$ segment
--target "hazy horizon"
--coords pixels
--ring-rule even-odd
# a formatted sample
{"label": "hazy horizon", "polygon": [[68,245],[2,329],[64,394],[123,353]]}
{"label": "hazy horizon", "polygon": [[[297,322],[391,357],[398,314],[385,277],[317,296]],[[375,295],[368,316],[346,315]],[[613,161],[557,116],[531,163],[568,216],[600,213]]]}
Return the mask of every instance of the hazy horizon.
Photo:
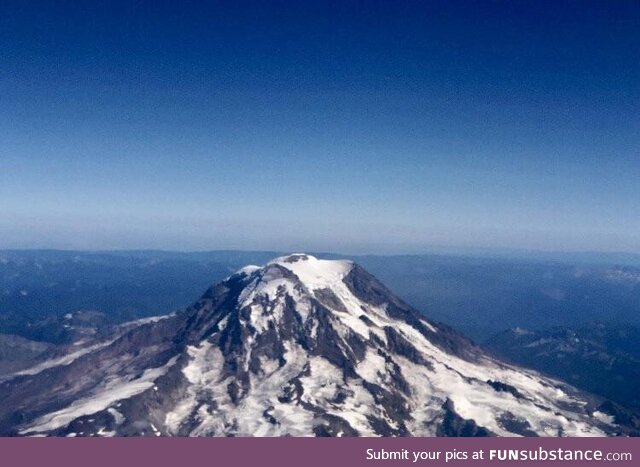
{"label": "hazy horizon", "polygon": [[624,265],[635,266],[640,265],[640,253],[631,251],[559,250],[543,250],[521,249],[429,246],[418,250],[380,250],[318,250],[308,249],[304,250],[286,249],[282,250],[274,249],[228,248],[189,249],[116,248],[110,249],[56,248],[0,248],[0,253],[35,253],[98,255],[134,255],[183,255],[194,256],[212,254],[262,254],[269,253],[273,254],[272,258],[292,254],[305,254],[314,255],[320,257],[343,258],[374,257],[437,257],[490,259],[512,261],[571,262],[577,264],[595,264]]}
{"label": "hazy horizon", "polygon": [[492,249],[571,252],[640,252],[640,46],[637,2],[454,4],[450,2],[313,3],[213,2],[194,4],[143,2],[90,2],[74,5],[9,2],[0,5],[0,201],[0,248],[108,250],[119,249],[205,250],[222,249],[401,254],[436,249]]}

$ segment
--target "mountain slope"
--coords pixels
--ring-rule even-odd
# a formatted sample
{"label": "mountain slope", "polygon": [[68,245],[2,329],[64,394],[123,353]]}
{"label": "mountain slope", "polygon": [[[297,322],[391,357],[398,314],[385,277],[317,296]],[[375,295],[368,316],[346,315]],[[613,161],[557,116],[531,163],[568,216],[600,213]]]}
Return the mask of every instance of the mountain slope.
{"label": "mountain slope", "polygon": [[600,323],[592,323],[576,328],[568,328],[562,327],[533,331],[516,328],[497,334],[487,341],[486,346],[510,360],[553,376],[560,376],[575,386],[600,395],[636,411],[640,410],[640,395],[636,387],[640,377],[640,327],[629,325],[625,326]]}
{"label": "mountain slope", "polygon": [[348,261],[328,261],[301,254],[275,259],[263,267],[247,266],[209,290],[188,310],[173,316],[124,328],[121,334],[69,362],[26,375],[16,375],[0,383],[0,434],[61,435],[294,436],[416,435],[471,436],[510,435],[579,436],[617,434],[620,430],[607,415],[594,410],[598,401],[562,383],[498,361],[450,328],[431,322],[396,297],[364,269]]}

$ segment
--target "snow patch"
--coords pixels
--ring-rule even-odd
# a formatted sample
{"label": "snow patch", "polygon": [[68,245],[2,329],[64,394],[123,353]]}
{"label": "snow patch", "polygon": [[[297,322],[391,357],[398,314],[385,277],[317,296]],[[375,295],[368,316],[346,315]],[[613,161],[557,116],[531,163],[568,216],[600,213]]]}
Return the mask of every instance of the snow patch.
{"label": "snow patch", "polygon": [[47,360],[27,369],[11,374],[8,379],[12,379],[19,376],[33,376],[53,367],[66,366],[72,363],[79,358],[85,355],[108,346],[114,342],[114,340],[109,340],[111,341],[104,342],[87,347],[54,359]]}
{"label": "snow patch", "polygon": [[130,398],[143,392],[153,386],[153,381],[166,373],[169,368],[175,364],[177,358],[174,357],[161,367],[148,369],[137,379],[129,380],[117,378],[108,381],[96,392],[90,396],[76,401],[65,408],[43,416],[37,419],[34,424],[20,431],[21,434],[50,431],[67,425],[76,418],[96,413],[106,409],[116,401]]}

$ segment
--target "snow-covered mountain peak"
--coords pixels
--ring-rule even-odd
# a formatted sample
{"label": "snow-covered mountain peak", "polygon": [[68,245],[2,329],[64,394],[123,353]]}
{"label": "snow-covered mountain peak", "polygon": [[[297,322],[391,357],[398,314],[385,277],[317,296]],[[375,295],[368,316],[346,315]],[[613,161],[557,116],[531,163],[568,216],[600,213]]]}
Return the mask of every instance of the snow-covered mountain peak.
{"label": "snow-covered mountain peak", "polygon": [[[20,434],[80,434],[236,436],[474,435],[598,435],[616,433],[617,426],[597,416],[593,399],[557,381],[496,360],[452,328],[430,321],[395,295],[360,266],[349,261],[328,261],[300,253],[277,258],[263,266],[247,266],[208,290],[191,308],[163,320],[144,324],[64,365],[51,365],[36,374],[0,384],[0,397],[6,397],[5,411],[0,410],[0,433],[15,433],[6,428],[15,426]],[[42,395],[32,388],[42,386]]]}
{"label": "snow-covered mountain peak", "polygon": [[310,290],[328,287],[343,279],[351,270],[353,266],[352,261],[340,260],[322,260],[310,255],[302,253],[298,253],[277,258],[268,263],[266,267],[277,265],[290,271]]}
{"label": "snow-covered mountain peak", "polygon": [[287,270],[296,277],[290,276],[291,279],[296,279],[311,291],[328,287],[342,281],[352,269],[354,265],[352,261],[342,260],[322,260],[304,253],[297,253],[276,258],[262,267],[254,265],[248,265],[238,270],[233,276],[239,276],[257,278],[263,282],[283,278],[283,273],[278,274],[278,270]]}
{"label": "snow-covered mountain peak", "polygon": [[265,321],[277,316],[287,301],[293,301],[297,313],[303,321],[307,318],[309,308],[312,306],[311,301],[316,300],[322,302],[331,310],[341,312],[351,312],[356,318],[366,310],[364,305],[349,291],[345,280],[354,267],[352,261],[338,260],[324,260],[302,253],[298,253],[277,258],[269,262],[264,267],[247,266],[236,272],[235,276],[242,281],[243,289],[238,298],[239,309],[247,309],[252,321],[261,329]]}

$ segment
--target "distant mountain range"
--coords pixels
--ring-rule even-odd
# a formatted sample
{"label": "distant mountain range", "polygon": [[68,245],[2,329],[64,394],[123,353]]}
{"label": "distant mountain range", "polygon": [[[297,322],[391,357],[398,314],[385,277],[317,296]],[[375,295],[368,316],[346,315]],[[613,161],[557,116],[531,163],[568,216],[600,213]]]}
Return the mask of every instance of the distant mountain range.
{"label": "distant mountain range", "polygon": [[452,328],[428,319],[392,293],[362,267],[348,260],[323,260],[302,253],[277,258],[261,266],[245,266],[207,290],[193,305],[178,313],[117,326],[102,334],[85,333],[83,339],[57,355],[0,378],[0,435],[107,436],[284,436],[288,435],[343,436],[493,436],[587,436],[633,434],[633,430],[615,412],[616,406],[559,381],[496,359]]}

